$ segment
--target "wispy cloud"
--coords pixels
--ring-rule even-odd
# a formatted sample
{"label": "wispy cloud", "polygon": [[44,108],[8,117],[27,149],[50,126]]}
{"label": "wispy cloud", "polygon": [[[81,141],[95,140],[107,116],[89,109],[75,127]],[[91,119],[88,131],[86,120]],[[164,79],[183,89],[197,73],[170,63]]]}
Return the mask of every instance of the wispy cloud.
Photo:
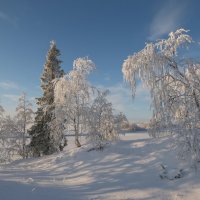
{"label": "wispy cloud", "polygon": [[135,99],[132,98],[130,89],[123,84],[116,84],[116,85],[108,87],[100,86],[96,86],[103,89],[109,89],[110,93],[108,97],[108,100],[112,103],[115,110],[116,111],[125,113],[127,117],[130,121],[147,121],[149,120],[151,116],[150,105],[150,96],[149,91],[145,88],[142,87],[142,85],[139,85],[136,92]]}
{"label": "wispy cloud", "polygon": [[[2,105],[6,112],[6,116],[7,115],[15,116],[16,112],[16,108],[19,102],[19,97],[22,95],[20,94],[4,94],[0,96],[0,104]],[[28,99],[32,104],[32,108],[35,112],[37,108],[36,104],[35,99],[34,97],[27,97]]]}
{"label": "wispy cloud", "polygon": [[110,81],[111,79],[110,75],[106,73],[104,75],[104,80],[106,81]]}
{"label": "wispy cloud", "polygon": [[7,99],[8,100],[15,102],[17,102],[19,99],[20,95],[7,94],[3,94],[5,95],[2,95],[2,97]]}
{"label": "wispy cloud", "polygon": [[[15,95],[17,94],[3,94],[2,96],[3,98],[13,102],[18,102],[19,101],[19,97],[23,94]],[[27,97],[28,102],[29,100],[34,106],[36,104],[36,100],[35,97]]]}
{"label": "wispy cloud", "polygon": [[8,23],[14,26],[17,26],[17,22],[19,20],[15,17],[12,17],[4,12],[2,11],[0,11],[0,20]]}
{"label": "wispy cloud", "polygon": [[2,81],[4,82],[0,82],[0,88],[7,90],[12,89],[19,89],[19,86],[15,83],[11,81]]}
{"label": "wispy cloud", "polygon": [[173,1],[171,0],[166,3],[163,6],[154,17],[151,24],[150,25],[150,35],[148,39],[153,40],[158,39],[162,36],[169,33],[169,32],[173,31],[177,28],[180,28],[186,9],[187,5],[187,1]]}

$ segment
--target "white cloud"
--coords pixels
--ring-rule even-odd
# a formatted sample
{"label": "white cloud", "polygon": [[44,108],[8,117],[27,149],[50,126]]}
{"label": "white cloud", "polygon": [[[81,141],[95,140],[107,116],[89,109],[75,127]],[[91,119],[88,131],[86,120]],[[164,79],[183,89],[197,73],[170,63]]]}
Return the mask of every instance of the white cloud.
{"label": "white cloud", "polygon": [[[11,117],[15,116],[16,112],[16,108],[18,104],[19,100],[19,97],[22,95],[20,94],[4,94],[0,96],[0,105],[2,105],[6,112],[6,114],[13,116]],[[28,97],[28,99],[32,104],[33,107],[31,108],[35,111],[36,111],[37,107],[35,99],[35,97]]]}
{"label": "white cloud", "polygon": [[114,109],[118,112],[122,112],[126,114],[127,118],[131,121],[147,121],[149,120],[151,116],[150,107],[150,95],[147,89],[142,87],[141,85],[138,86],[136,94],[134,99],[133,99],[131,94],[131,90],[123,84],[116,84],[116,85],[108,87],[100,86],[96,86],[99,88],[105,89],[109,89],[110,91],[110,95],[109,93],[108,99],[113,105]]}
{"label": "white cloud", "polygon": [[0,88],[7,90],[10,89],[19,89],[19,87],[16,83],[9,81],[3,81],[5,82],[0,82]]}
{"label": "white cloud", "polygon": [[8,23],[14,26],[17,26],[17,20],[18,22],[17,18],[12,17],[5,13],[6,12],[0,11],[0,20]]}
{"label": "white cloud", "polygon": [[106,81],[110,81],[111,79],[110,75],[108,74],[104,74],[104,80]]}
{"label": "white cloud", "polygon": [[163,6],[154,17],[152,22],[150,25],[150,34],[149,39],[151,40],[160,39],[161,36],[167,34],[172,31],[173,31],[181,26],[181,22],[185,13],[186,7],[186,1],[168,1],[166,5],[165,3]]}
{"label": "white cloud", "polygon": [[[5,101],[18,102],[21,95],[22,94],[17,95],[13,94],[3,94],[2,97],[4,100]],[[28,97],[28,99],[34,106],[36,103],[36,98],[34,97]]]}
{"label": "white cloud", "polygon": [[7,94],[3,94],[5,95],[2,95],[2,97],[7,99],[8,100],[15,102],[17,102],[19,99],[20,95]]}

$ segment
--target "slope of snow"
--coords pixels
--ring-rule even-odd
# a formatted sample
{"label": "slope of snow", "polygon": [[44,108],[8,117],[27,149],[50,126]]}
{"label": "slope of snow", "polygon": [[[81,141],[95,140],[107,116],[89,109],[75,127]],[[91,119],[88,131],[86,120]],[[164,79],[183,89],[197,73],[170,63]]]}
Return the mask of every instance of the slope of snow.
{"label": "slope of snow", "polygon": [[[88,147],[85,145],[78,149],[74,147],[72,141],[66,149],[61,153],[43,157],[41,158],[16,161],[8,165],[1,166],[0,171],[0,199],[5,200],[12,200],[16,199],[23,200],[62,200],[117,200],[148,200],[159,200],[200,199],[200,184],[199,173],[190,168],[185,164],[177,160],[175,150],[169,151],[169,148],[172,148],[171,141],[166,138],[158,140],[149,138],[147,133],[136,133],[132,134],[121,135],[121,140],[112,145],[107,147],[102,151],[93,151],[87,152]],[[161,179],[159,175],[162,169],[160,164],[167,165],[169,169],[182,166],[185,170],[185,174],[183,178],[173,180]]]}

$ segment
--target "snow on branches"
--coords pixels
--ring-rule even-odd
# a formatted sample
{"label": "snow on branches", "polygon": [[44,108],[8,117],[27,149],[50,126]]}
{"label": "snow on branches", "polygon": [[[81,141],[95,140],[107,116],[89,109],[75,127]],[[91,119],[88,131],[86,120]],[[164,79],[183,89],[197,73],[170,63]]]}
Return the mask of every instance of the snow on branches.
{"label": "snow on branches", "polygon": [[33,117],[34,113],[32,109],[32,105],[28,99],[26,93],[22,92],[24,93],[20,96],[18,105],[16,109],[17,114],[16,119],[17,117],[17,124],[19,132],[20,134],[21,132],[22,141],[20,147],[20,154],[23,158],[27,157],[26,146],[26,137],[28,126],[30,126],[33,122]]}
{"label": "snow on branches", "polygon": [[75,142],[78,147],[82,146],[79,141],[80,130],[84,127],[85,122],[85,118],[87,110],[87,105],[89,102],[90,90],[91,88],[87,80],[87,77],[95,67],[93,62],[87,58],[79,58],[74,61],[73,65],[73,69],[67,74],[55,82],[55,96],[56,114],[57,118],[62,121],[64,117],[69,129],[73,130],[75,134]]}
{"label": "snow on branches", "polygon": [[122,67],[124,78],[130,85],[134,96],[135,93],[137,80],[140,79],[144,85],[150,89],[152,99],[153,117],[151,121],[151,126],[150,133],[154,136],[162,132],[169,132],[175,136],[177,144],[181,147],[180,154],[185,155],[189,153],[191,158],[195,160],[200,160],[200,106],[200,64],[193,59],[182,58],[179,54],[179,49],[188,47],[189,44],[193,42],[192,38],[188,35],[186,30],[181,29],[170,33],[168,38],[157,41],[154,43],[147,43],[144,49],[125,60]]}
{"label": "snow on branches", "polygon": [[[56,115],[55,115],[60,124],[63,124],[68,131],[72,131],[75,135],[75,143],[79,148],[81,145],[78,139],[83,132],[87,134],[88,141],[90,142],[95,149],[99,149],[103,148],[104,144],[109,141],[116,139],[118,137],[117,128],[123,126],[124,121],[124,117],[122,114],[116,118],[113,114],[113,109],[112,104],[105,98],[108,94],[107,90],[103,92],[90,85],[87,79],[90,73],[95,69],[95,65],[92,61],[87,58],[79,58],[74,61],[73,65],[73,69],[67,74],[54,82],[55,88],[54,94],[55,94]],[[117,126],[115,122],[118,122]]]}
{"label": "snow on branches", "polygon": [[106,98],[109,93],[108,89],[104,91],[103,92],[98,90],[97,92],[97,96],[94,100],[92,104],[89,112],[88,121],[89,129],[88,138],[89,140],[92,144],[94,149],[103,149],[104,146],[107,142],[112,141],[118,138],[118,132],[117,127],[121,125],[122,120],[118,115],[117,119],[118,118],[117,124],[115,124],[115,118],[113,114],[113,110],[112,105]]}

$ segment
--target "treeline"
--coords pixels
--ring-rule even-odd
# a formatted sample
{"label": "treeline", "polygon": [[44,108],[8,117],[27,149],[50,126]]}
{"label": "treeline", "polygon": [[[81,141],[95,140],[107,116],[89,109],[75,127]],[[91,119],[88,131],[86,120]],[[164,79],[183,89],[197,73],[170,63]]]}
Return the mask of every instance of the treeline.
{"label": "treeline", "polygon": [[34,112],[33,112],[31,103],[28,99],[26,94],[24,93],[19,97],[19,100],[18,104],[16,108],[16,112],[14,116],[7,115],[3,107],[1,105],[0,108],[0,162],[6,162],[11,160],[13,156],[19,156],[23,158],[27,157],[26,147],[27,141],[27,136],[28,136],[27,132],[30,127],[33,123]]}

